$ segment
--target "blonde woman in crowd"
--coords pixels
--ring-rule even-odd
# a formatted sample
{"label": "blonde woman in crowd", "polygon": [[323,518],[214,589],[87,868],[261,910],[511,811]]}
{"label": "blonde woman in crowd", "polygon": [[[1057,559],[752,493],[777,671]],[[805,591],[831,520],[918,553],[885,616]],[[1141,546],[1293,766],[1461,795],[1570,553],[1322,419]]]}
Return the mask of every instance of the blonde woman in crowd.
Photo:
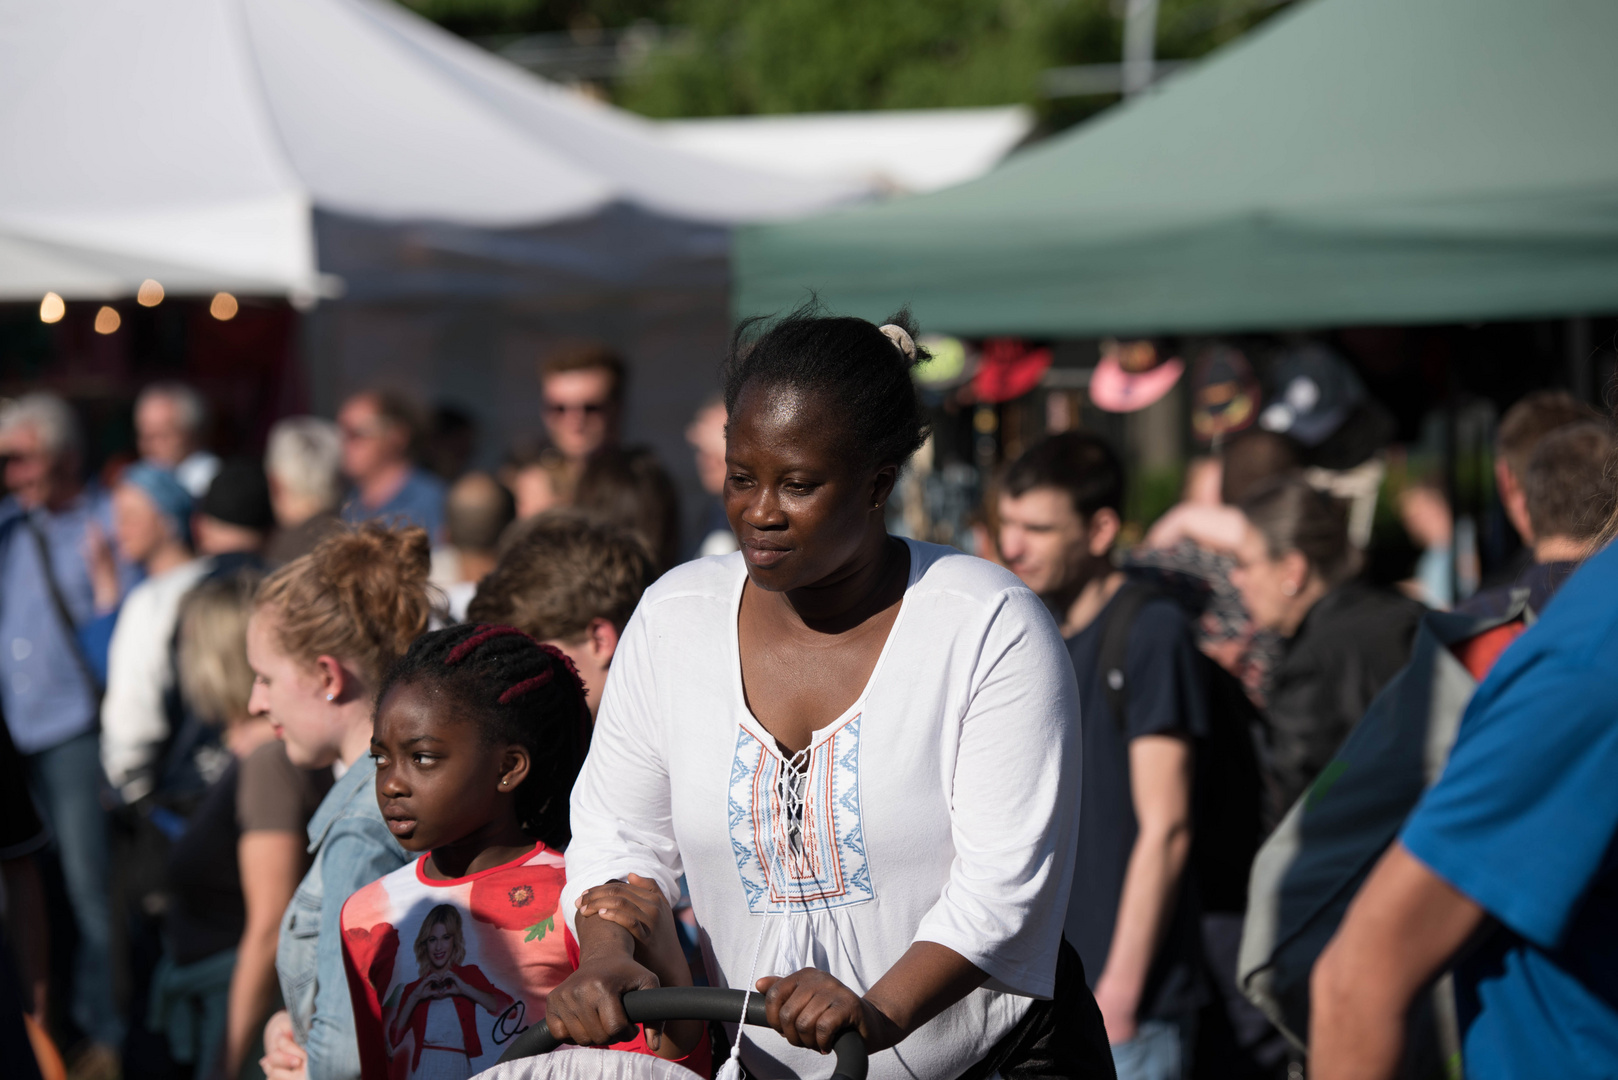
{"label": "blonde woman in crowd", "polygon": [[[177,662],[181,692],[189,708],[203,721],[219,726],[231,758],[171,851],[167,868],[171,899],[165,922],[166,961],[157,976],[153,996],[170,1019],[170,1048],[176,1059],[193,1063],[197,1077],[235,1077],[252,1056],[260,1033],[277,1000],[275,956],[279,922],[307,865],[305,827],[331,782],[330,770],[304,770],[293,766],[267,718],[248,714],[253,677],[246,655],[247,624],[259,575],[248,573],[205,579],[184,600],[179,619]],[[197,1014],[205,1019],[199,1026],[188,1021]]]}
{"label": "blonde woman in crowd", "polygon": [[427,627],[431,612],[428,538],[419,527],[395,531],[367,524],[326,538],[311,553],[277,570],[258,590],[247,634],[247,653],[255,677],[249,712],[270,722],[293,764],[308,769],[336,768],[338,778],[312,818],[307,832],[313,861],[281,921],[276,965],[286,1007],[266,1024],[264,1065],[270,1080],[347,1080],[360,1074],[353,1013],[341,955],[341,904],[356,890],[408,861],[383,821],[374,792],[375,765],[369,755],[375,694],[385,671]]}

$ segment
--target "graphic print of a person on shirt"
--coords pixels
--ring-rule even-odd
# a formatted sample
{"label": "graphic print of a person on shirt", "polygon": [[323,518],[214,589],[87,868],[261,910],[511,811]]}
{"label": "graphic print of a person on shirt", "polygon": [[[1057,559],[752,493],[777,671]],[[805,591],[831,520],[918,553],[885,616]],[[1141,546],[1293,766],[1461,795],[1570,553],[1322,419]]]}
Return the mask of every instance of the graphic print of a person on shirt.
{"label": "graphic print of a person on shirt", "polygon": [[419,978],[403,987],[397,1010],[387,1026],[392,1050],[401,1049],[408,1035],[414,1034],[414,1050],[407,1076],[414,1080],[465,1080],[472,1075],[471,1061],[483,1052],[477,1029],[476,1010],[479,1006],[495,1017],[512,1005],[513,997],[492,984],[475,965],[465,965],[466,952],[461,913],[451,904],[440,904],[431,909],[421,924],[414,946]]}

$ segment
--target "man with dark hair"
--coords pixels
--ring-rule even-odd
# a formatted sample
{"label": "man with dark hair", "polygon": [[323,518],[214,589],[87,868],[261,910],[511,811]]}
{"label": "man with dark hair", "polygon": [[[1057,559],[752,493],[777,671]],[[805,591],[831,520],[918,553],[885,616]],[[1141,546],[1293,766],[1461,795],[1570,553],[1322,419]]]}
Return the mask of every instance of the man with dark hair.
{"label": "man with dark hair", "polygon": [[1524,462],[1518,494],[1525,516],[1533,562],[1510,582],[1483,590],[1456,608],[1462,613],[1482,616],[1504,614],[1516,589],[1528,589],[1530,608],[1540,612],[1589,551],[1611,515],[1618,492],[1609,465],[1618,446],[1611,428],[1603,423],[1586,421],[1560,427],[1542,436]]}
{"label": "man with dark hair", "polygon": [[[1525,485],[1529,460],[1539,442],[1553,431],[1568,425],[1601,420],[1600,415],[1565,390],[1544,390],[1528,394],[1509,408],[1501,419],[1496,435],[1495,476],[1497,489],[1507,520],[1529,551],[1534,547],[1535,537],[1526,504]],[[1523,569],[1523,565],[1514,565],[1506,575],[1507,581]]]}
{"label": "man with dark hair", "polygon": [[467,610],[468,621],[513,626],[569,655],[585,682],[587,702],[593,717],[621,634],[643,593],[655,576],[653,557],[639,538],[624,531],[594,524],[571,514],[545,514],[519,527],[519,533],[508,541],[495,568],[483,579]]}
{"label": "man with dark hair", "polygon": [[575,343],[557,349],[542,363],[540,371],[543,420],[552,443],[568,463],[574,481],[588,456],[604,448],[618,445],[626,371],[622,357],[604,345]]}
{"label": "man with dark hair", "polygon": [[1200,974],[1198,913],[1187,888],[1186,867],[1191,845],[1192,742],[1207,731],[1205,692],[1199,661],[1183,611],[1175,602],[1127,581],[1110,559],[1121,525],[1124,473],[1116,456],[1102,441],[1078,432],[1054,436],[1030,449],[1008,469],[999,501],[999,545],[1007,566],[1045,601],[1061,628],[1078,678],[1084,740],[1079,849],[1066,927],[1103,1015],[1120,1079],[1171,1080],[1190,1066],[1194,1018],[1205,994]]}
{"label": "man with dark hair", "polygon": [[342,518],[351,525],[374,520],[393,526],[410,525],[424,528],[435,542],[442,532],[445,492],[443,481],[414,465],[412,454],[421,429],[418,413],[408,399],[390,390],[365,390],[350,397],[339,411],[337,419],[341,441],[343,473],[354,486],[354,493],[343,508]]}
{"label": "man with dark hair", "polygon": [[493,477],[484,472],[469,472],[450,487],[446,505],[446,545],[432,552],[432,582],[445,591],[451,615],[458,620],[462,620],[479,582],[495,568],[500,537],[515,518],[515,506],[512,494]]}

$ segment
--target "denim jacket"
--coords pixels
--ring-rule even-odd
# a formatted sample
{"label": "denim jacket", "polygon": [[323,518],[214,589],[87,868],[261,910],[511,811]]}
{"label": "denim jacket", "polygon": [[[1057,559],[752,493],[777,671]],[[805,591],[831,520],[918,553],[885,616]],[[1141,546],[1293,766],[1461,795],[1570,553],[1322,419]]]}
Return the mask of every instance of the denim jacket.
{"label": "denim jacket", "polygon": [[277,951],[277,973],[296,1037],[308,1055],[308,1080],[354,1080],[361,1075],[354,1016],[341,948],[341,908],[352,893],[410,861],[411,856],[400,848],[383,821],[375,795],[373,761],[367,756],[357,759],[324,797],[308,828],[313,862],[282,919]]}

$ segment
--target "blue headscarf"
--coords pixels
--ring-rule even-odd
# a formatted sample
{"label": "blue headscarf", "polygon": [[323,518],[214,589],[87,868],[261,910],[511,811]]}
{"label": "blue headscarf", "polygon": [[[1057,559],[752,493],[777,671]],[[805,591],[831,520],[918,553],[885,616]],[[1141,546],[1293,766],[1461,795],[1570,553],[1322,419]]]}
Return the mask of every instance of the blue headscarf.
{"label": "blue headscarf", "polygon": [[122,476],[122,482],[132,484],[146,494],[161,513],[168,518],[177,538],[189,548],[192,542],[190,523],[193,509],[193,498],[171,472],[145,463],[137,463],[127,467]]}

